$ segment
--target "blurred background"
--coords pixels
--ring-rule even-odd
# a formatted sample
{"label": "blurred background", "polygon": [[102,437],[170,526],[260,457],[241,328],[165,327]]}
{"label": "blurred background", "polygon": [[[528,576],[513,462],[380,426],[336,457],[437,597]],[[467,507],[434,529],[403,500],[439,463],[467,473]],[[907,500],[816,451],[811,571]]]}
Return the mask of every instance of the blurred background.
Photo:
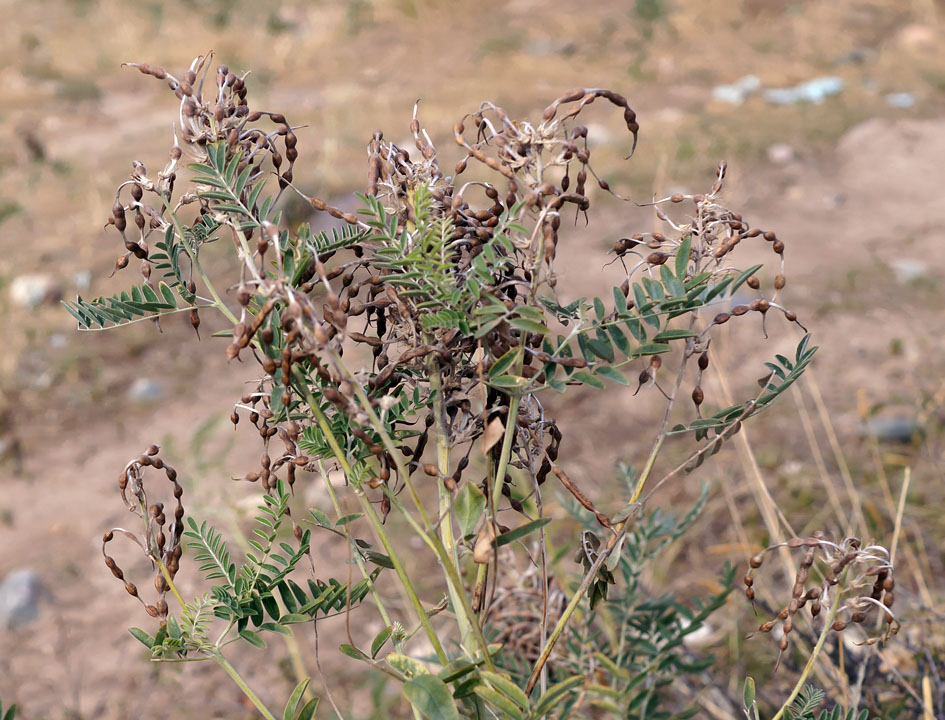
{"label": "blurred background", "polygon": [[[0,2],[0,294],[0,701],[20,704],[22,718],[252,718],[253,712],[215,666],[153,666],[125,628],[153,623],[111,577],[100,560],[100,533],[127,520],[114,483],[126,461],[156,441],[184,476],[190,512],[228,530],[241,528],[257,503],[256,488],[229,483],[252,456],[226,419],[254,368],[229,366],[209,317],[200,343],[182,315],[165,321],[162,336],[149,322],[107,333],[79,333],[58,300],[111,294],[131,282],[130,275],[108,278],[122,247],[115,232],[103,229],[117,188],[136,159],[157,170],[166,160],[178,103],[164,84],[119,64],[149,62],[180,75],[196,55],[208,52],[247,79],[252,106],[283,113],[300,129],[296,184],[331,203],[349,207],[366,180],[365,146],[376,128],[406,147],[414,102],[447,170],[460,156],[452,139],[452,124],[490,99],[517,117],[537,117],[544,105],[573,87],[608,87],[628,97],[642,127],[634,158],[620,114],[598,102],[586,115],[596,169],[618,192],[641,203],[672,192],[707,192],[720,159],[729,163],[726,203],[786,242],[788,285],[782,295],[822,347],[808,378],[702,470],[711,495],[694,537],[676,549],[663,574],[646,578],[652,587],[696,594],[711,589],[725,560],[739,563],[768,541],[756,500],[760,478],[798,531],[841,534],[857,505],[875,540],[889,544],[906,468],[912,473],[899,536],[897,607],[911,621],[882,656],[890,693],[909,694],[944,648],[945,552],[943,422],[945,414],[945,41],[945,3],[928,0],[602,0],[577,4],[556,0],[317,0],[281,3],[270,0],[49,0]],[[562,453],[570,474],[608,498],[617,462],[642,463],[658,398],[587,391],[552,405],[565,435]],[[561,250],[561,291],[566,298],[599,293],[606,252],[620,236],[659,227],[652,210],[596,193],[588,228],[581,219]],[[773,642],[741,640],[758,622],[738,593],[703,650],[717,653],[723,691],[734,691],[749,670],[772,696],[792,679],[790,667],[773,676]],[[706,397],[723,406],[725,393],[746,394],[774,352],[792,351],[801,335],[781,325],[766,344],[760,325],[745,321],[726,333],[716,355],[722,374],[706,384]],[[395,693],[335,650],[345,631],[325,624],[321,665],[347,718],[391,717],[403,711]],[[266,700],[286,697],[292,677],[277,647],[272,654],[244,652],[235,657]],[[699,495],[698,477],[667,486],[653,502],[671,506]],[[186,564],[181,583],[191,596],[205,590]],[[345,548],[326,547],[322,562],[342,568]],[[743,264],[775,258],[760,247],[744,249]],[[312,638],[304,638],[303,655],[316,674]],[[288,215],[301,221],[305,209],[288,203]]]}

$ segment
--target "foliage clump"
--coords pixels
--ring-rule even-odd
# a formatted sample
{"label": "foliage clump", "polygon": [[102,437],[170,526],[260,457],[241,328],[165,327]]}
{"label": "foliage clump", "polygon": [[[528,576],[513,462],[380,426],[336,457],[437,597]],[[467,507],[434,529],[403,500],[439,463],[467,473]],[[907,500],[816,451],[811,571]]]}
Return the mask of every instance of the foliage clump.
{"label": "foliage clump", "polygon": [[[385,628],[367,644],[354,639],[340,650],[400,680],[415,713],[430,717],[580,717],[585,705],[611,710],[621,717],[667,717],[672,673],[696,675],[706,666],[681,651],[682,641],[723,603],[727,589],[692,609],[669,598],[643,599],[636,578],[662,545],[686,531],[696,512],[677,522],[646,510],[644,491],[694,469],[797,379],[816,352],[804,334],[793,357],[774,356],[753,398],[719,409],[702,389],[713,336],[721,325],[746,315],[779,332],[801,324],[779,300],[785,281],[784,242],[723,203],[724,162],[705,194],[675,194],[652,203],[665,229],[621,237],[607,255],[626,270],[624,282],[595,297],[566,301],[557,292],[556,258],[567,230],[605,193],[621,199],[594,169],[583,113],[597,100],[617,108],[635,148],[640,126],[625,97],[604,88],[579,88],[547,105],[537,121],[515,118],[488,101],[456,123],[452,131],[462,156],[449,175],[415,111],[410,126],[415,148],[400,148],[377,132],[368,144],[368,184],[357,213],[344,212],[297,189],[298,130],[280,113],[250,109],[246,78],[201,56],[180,77],[148,64],[131,64],[143,73],[166,81],[179,100],[179,126],[165,168],[153,176],[137,161],[132,176],[119,186],[109,221],[125,245],[115,271],[138,261],[142,281],[116,296],[65,303],[83,329],[99,329],[186,312],[198,332],[201,314],[213,309],[228,321],[226,356],[259,365],[257,386],[234,404],[232,423],[249,422],[263,445],[262,460],[239,479],[259,483],[265,494],[247,558],[237,560],[215,528],[177,513],[166,535],[163,505],[149,503],[140,480],[146,467],[171,472],[152,448],[128,465],[121,481],[137,483],[131,509],[142,517],[143,531],[131,536],[156,568],[158,632],[133,631],[157,659],[214,659],[230,674],[264,717],[274,717],[223,655],[223,647],[235,636],[262,648],[265,634],[292,635],[293,627],[346,611],[369,597]],[[543,392],[628,384],[637,377],[638,390],[665,398],[648,456],[608,509],[565,470],[559,460],[565,433],[542,405]],[[546,551],[548,491],[558,487],[591,522],[572,545],[577,565],[565,570]],[[438,562],[443,600],[423,599],[403,559],[410,548],[386,521],[393,514]],[[315,532],[345,538],[360,581],[314,578]],[[340,223],[323,233],[282,223],[279,200],[288,191]],[[173,585],[184,541],[214,588],[186,604]],[[766,242],[779,263],[772,282],[762,284],[759,265],[739,267],[737,247],[742,242]],[[651,477],[665,438],[689,434],[694,444],[684,462],[657,481]],[[304,521],[292,515],[294,489],[302,471],[306,482],[324,482],[332,505],[303,509]],[[202,261],[214,242],[230,246],[239,267],[234,277],[210,278]],[[382,571],[395,574],[408,607],[396,613],[374,583]],[[309,680],[301,676],[283,717],[312,717],[317,699],[304,700]],[[358,502],[360,513],[345,514],[338,496],[344,491]],[[178,617],[163,599],[169,589],[181,605]],[[508,613],[509,598],[527,598],[528,603]],[[747,288],[755,298],[732,304]],[[212,641],[210,623],[224,624]],[[366,522],[374,537],[360,537]],[[619,581],[621,598],[608,592]]]}

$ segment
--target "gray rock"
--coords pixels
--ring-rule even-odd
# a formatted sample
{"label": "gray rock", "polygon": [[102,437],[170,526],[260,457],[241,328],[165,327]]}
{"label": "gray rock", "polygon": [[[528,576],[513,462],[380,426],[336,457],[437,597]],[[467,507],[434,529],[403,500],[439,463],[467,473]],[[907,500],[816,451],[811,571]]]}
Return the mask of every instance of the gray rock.
{"label": "gray rock", "polygon": [[891,265],[898,281],[903,284],[909,284],[925,276],[927,272],[927,264],[922,260],[907,258],[900,258],[892,261]]}
{"label": "gray rock", "polygon": [[776,165],[784,166],[795,160],[797,156],[796,152],[792,146],[786,143],[774,143],[767,150],[767,156],[770,162]]}
{"label": "gray rock", "polygon": [[754,75],[745,75],[734,83],[715,86],[713,89],[713,98],[719,101],[737,105],[743,104],[748,95],[760,89],[761,85],[760,79]]}
{"label": "gray rock", "polygon": [[159,400],[164,394],[164,388],[161,383],[150,378],[140,377],[135,380],[128,389],[126,394],[129,400],[140,402],[153,402]]}
{"label": "gray rock", "polygon": [[38,617],[39,610],[38,606],[43,594],[41,578],[36,572],[30,569],[18,569],[8,574],[0,585],[0,628],[9,630],[22,627],[30,623]]}
{"label": "gray rock", "polygon": [[794,104],[804,102],[819,104],[823,102],[827,97],[838,94],[844,90],[845,83],[842,78],[835,76],[826,76],[813,79],[791,88],[771,88],[764,91],[764,97],[767,102],[774,104]]}
{"label": "gray rock", "polygon": [[911,93],[905,92],[887,94],[884,99],[887,105],[894,108],[904,109],[914,106],[915,102],[915,98]]}
{"label": "gray rock", "polygon": [[10,288],[10,296],[13,303],[19,307],[29,309],[37,307],[45,302],[58,300],[61,295],[61,290],[57,282],[52,276],[45,274],[29,274],[16,277],[12,282]]}
{"label": "gray rock", "polygon": [[868,419],[861,427],[861,435],[868,437],[873,437],[882,442],[911,443],[916,436],[922,432],[922,427],[914,418],[887,416],[880,416]]}
{"label": "gray rock", "polygon": [[89,270],[84,270],[75,273],[73,277],[73,282],[76,288],[80,292],[86,292],[91,288],[92,274]]}

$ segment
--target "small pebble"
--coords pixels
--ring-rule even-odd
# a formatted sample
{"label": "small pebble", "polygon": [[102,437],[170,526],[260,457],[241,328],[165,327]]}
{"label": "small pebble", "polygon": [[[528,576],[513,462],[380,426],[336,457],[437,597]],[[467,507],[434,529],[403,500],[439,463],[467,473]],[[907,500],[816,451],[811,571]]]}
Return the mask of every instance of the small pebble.
{"label": "small pebble", "polygon": [[793,147],[785,143],[776,143],[767,148],[767,156],[770,162],[776,165],[783,166],[788,164],[797,158],[797,154]]}
{"label": "small pebble", "polygon": [[0,628],[8,630],[16,629],[29,624],[38,617],[39,610],[38,606],[43,594],[41,578],[36,572],[30,569],[18,569],[8,574],[0,584]]}
{"label": "small pebble", "polygon": [[915,97],[910,93],[902,92],[900,93],[891,93],[886,95],[884,99],[887,105],[894,108],[903,109],[913,107],[915,104]]}
{"label": "small pebble", "polygon": [[882,442],[890,442],[907,444],[912,442],[914,437],[923,430],[915,418],[880,416],[868,419],[861,427],[861,436],[873,437]]}
{"label": "small pebble", "polygon": [[137,378],[129,387],[127,391],[127,396],[129,400],[140,402],[153,402],[160,399],[164,394],[164,389],[161,383],[149,378]]}
{"label": "small pebble", "polygon": [[14,304],[21,308],[32,309],[46,302],[55,301],[61,298],[61,290],[56,281],[52,276],[45,274],[30,274],[17,277],[12,281],[10,288],[10,296]]}
{"label": "small pebble", "polygon": [[891,265],[895,274],[897,281],[903,284],[909,284],[921,278],[927,274],[927,264],[921,260],[909,258],[900,258],[892,261]]}

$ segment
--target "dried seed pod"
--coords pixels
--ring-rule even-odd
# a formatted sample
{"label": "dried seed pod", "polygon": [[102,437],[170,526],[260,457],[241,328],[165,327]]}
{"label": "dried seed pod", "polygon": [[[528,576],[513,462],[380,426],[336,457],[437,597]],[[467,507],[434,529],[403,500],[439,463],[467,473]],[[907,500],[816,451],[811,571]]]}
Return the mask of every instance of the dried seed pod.
{"label": "dried seed pod", "polygon": [[698,407],[702,404],[704,399],[704,395],[703,391],[700,386],[697,385],[692,392],[692,399],[694,404]]}

